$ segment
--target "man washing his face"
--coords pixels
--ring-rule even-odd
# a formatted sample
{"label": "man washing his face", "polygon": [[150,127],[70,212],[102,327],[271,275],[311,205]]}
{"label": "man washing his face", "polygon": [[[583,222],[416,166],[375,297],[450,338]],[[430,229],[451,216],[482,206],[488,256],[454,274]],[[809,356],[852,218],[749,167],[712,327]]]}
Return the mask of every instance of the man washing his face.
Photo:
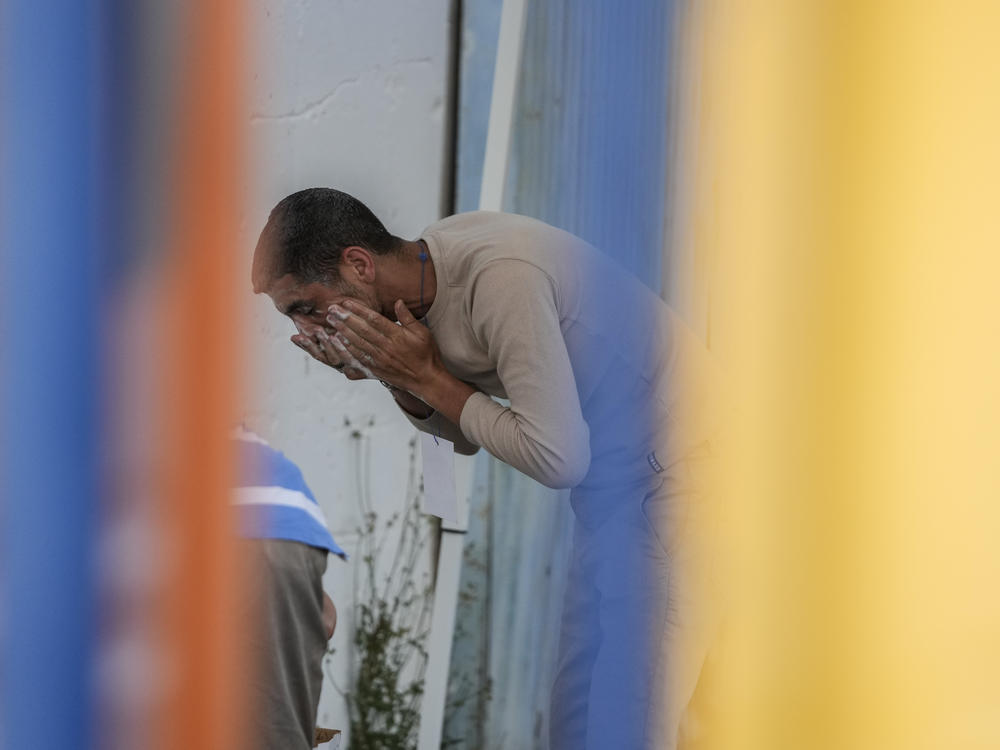
{"label": "man washing his face", "polygon": [[701,591],[702,564],[693,544],[707,506],[700,484],[717,424],[711,363],[702,345],[659,298],[597,250],[571,234],[527,217],[488,212],[463,213],[434,223],[412,242],[393,236],[364,204],[343,192],[319,187],[290,195],[274,207],[253,256],[253,282],[299,329],[291,341],[351,380],[375,377],[387,385],[404,413],[417,428],[454,442],[456,452],[472,454],[480,447],[548,487],[569,489],[576,520],[573,558],[564,607],[558,674],[552,697],[551,748],[675,748],[684,710],[696,685],[704,655],[705,608]]}

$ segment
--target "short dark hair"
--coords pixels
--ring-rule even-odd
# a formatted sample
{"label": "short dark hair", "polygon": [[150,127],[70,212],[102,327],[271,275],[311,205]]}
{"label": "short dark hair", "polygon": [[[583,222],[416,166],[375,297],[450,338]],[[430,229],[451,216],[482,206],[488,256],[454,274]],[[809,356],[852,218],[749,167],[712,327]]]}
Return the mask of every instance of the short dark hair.
{"label": "short dark hair", "polygon": [[303,283],[334,281],[339,275],[338,268],[343,250],[348,247],[359,246],[379,255],[397,252],[403,241],[390,233],[368,207],[349,194],[330,188],[310,188],[292,194],[281,200],[272,210],[255,249],[252,274],[255,289],[267,281],[291,274]]}

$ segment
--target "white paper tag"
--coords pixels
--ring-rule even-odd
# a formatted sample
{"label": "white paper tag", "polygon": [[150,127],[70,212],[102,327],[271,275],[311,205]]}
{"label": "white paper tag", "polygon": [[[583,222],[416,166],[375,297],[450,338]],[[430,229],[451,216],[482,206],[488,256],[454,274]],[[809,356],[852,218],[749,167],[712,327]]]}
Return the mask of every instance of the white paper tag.
{"label": "white paper tag", "polygon": [[451,442],[421,431],[421,448],[423,468],[424,512],[435,515],[450,523],[458,523],[458,502],[455,479],[454,448]]}

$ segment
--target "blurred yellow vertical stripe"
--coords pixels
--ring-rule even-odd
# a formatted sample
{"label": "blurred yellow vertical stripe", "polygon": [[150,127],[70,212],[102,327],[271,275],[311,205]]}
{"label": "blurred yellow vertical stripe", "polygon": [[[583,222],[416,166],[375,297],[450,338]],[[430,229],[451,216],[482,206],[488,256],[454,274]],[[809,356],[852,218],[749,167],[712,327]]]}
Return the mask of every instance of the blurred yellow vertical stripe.
{"label": "blurred yellow vertical stripe", "polygon": [[675,116],[687,153],[681,237],[708,277],[708,336],[730,374],[742,417],[721,473],[732,523],[726,547],[732,603],[724,641],[702,695],[707,722],[689,746],[802,750],[884,748],[952,750],[1000,747],[1000,198],[1000,2],[820,2],[711,0],[681,4],[678,73],[684,80]]}

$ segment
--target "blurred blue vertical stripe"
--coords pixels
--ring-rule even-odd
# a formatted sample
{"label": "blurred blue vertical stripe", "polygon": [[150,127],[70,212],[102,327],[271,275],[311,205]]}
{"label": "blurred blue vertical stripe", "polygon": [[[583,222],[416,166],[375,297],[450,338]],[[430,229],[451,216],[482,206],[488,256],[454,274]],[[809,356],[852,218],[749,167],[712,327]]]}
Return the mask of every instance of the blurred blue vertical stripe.
{"label": "blurred blue vertical stripe", "polygon": [[[664,253],[667,195],[666,164],[673,0],[587,0],[529,0],[505,210],[538,218],[584,237],[659,293]],[[549,698],[554,675],[562,600],[571,543],[572,515],[565,494],[546,489],[499,462],[480,455],[477,472],[488,475],[472,495],[450,679],[452,698],[444,729],[458,750],[482,747],[546,748]],[[463,38],[457,178],[457,211],[473,210],[477,207],[502,0],[463,0]]]}
{"label": "blurred blue vertical stripe", "polygon": [[673,0],[591,0],[585,4],[564,0],[534,0],[530,5],[520,83],[514,149],[507,189],[507,210],[532,216],[567,230],[596,246],[659,293],[665,224],[668,75]]}
{"label": "blurred blue vertical stripe", "polygon": [[88,748],[93,746],[95,599],[94,553],[98,503],[99,417],[99,264],[105,224],[96,220],[102,213],[101,95],[99,50],[100,4],[77,0],[6,0],[0,11],[2,102],[0,217],[0,295],[3,350],[0,462],[2,489],[2,688],[0,728],[5,750]]}

